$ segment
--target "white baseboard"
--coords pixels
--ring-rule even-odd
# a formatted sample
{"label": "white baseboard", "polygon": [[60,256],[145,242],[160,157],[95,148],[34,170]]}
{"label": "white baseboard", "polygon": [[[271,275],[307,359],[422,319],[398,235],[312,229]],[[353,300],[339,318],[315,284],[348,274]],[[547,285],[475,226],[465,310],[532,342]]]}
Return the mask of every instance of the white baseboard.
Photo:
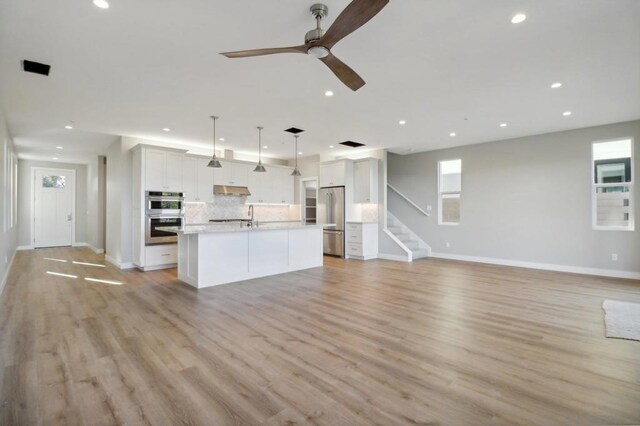
{"label": "white baseboard", "polygon": [[0,282],[0,296],[1,296],[5,287],[12,265],[14,261],[17,249],[14,251],[10,261],[8,262],[6,271],[4,276]]}
{"label": "white baseboard", "polygon": [[91,245],[91,244],[84,242],[78,242],[73,244],[73,247],[87,247],[97,254],[102,254],[104,253],[104,249],[98,249]]}
{"label": "white baseboard", "polygon": [[409,262],[408,257],[408,256],[380,253],[378,253],[378,258],[380,259],[398,261],[405,262]]}
{"label": "white baseboard", "polygon": [[27,250],[33,250],[34,248],[33,246],[29,245],[20,245],[22,246],[17,246],[16,250],[20,251]]}
{"label": "white baseboard", "polygon": [[119,268],[120,269],[130,269],[135,268],[135,264],[131,262],[127,262],[121,263],[115,259],[110,256],[106,255],[105,258],[106,261]]}
{"label": "white baseboard", "polygon": [[508,266],[536,269],[570,273],[601,276],[617,278],[636,279],[640,279],[640,272],[604,269],[564,265],[542,263],[493,258],[480,257],[461,255],[446,253],[431,253],[431,257],[438,258],[490,264]]}

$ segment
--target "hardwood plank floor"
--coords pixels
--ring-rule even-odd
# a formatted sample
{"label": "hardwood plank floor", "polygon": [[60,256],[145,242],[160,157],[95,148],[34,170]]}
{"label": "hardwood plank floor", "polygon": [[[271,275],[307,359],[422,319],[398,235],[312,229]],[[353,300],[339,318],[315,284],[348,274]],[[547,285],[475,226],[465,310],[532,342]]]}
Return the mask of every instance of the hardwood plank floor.
{"label": "hardwood plank floor", "polygon": [[422,260],[409,264],[378,260],[365,262],[325,258],[325,267],[196,291],[176,280],[174,270],[143,273],[71,262],[104,264],[104,258],[80,247],[18,252],[0,303],[0,423],[4,425],[64,424],[245,425],[317,424],[323,425],[478,424],[640,424],[640,342],[604,338],[603,299],[640,302],[640,282],[441,260]]}

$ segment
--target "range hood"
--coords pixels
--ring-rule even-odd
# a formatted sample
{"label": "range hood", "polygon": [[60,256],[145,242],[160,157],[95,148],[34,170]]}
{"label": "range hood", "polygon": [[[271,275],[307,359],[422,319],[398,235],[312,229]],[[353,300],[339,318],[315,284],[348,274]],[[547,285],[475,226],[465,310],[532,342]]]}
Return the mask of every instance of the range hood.
{"label": "range hood", "polygon": [[250,196],[251,194],[248,188],[249,187],[241,186],[214,185],[214,189],[213,191],[214,195],[242,196]]}

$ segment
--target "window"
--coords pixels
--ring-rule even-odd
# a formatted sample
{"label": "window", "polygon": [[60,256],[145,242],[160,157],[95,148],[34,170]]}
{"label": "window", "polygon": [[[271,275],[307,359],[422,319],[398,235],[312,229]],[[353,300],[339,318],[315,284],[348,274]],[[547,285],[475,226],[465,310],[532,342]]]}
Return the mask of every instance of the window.
{"label": "window", "polygon": [[52,175],[48,176],[43,176],[42,181],[42,186],[45,188],[56,188],[61,189],[65,188],[66,184],[66,181],[65,176],[59,176]]}
{"label": "window", "polygon": [[461,159],[440,161],[438,169],[438,190],[439,196],[438,200],[439,212],[439,224],[444,225],[456,225],[460,223],[461,197]]}
{"label": "window", "polygon": [[633,205],[632,155],[633,147],[633,142],[631,138],[594,142],[592,146],[592,161],[593,165],[592,172],[592,200],[593,228],[600,230],[634,230]]}

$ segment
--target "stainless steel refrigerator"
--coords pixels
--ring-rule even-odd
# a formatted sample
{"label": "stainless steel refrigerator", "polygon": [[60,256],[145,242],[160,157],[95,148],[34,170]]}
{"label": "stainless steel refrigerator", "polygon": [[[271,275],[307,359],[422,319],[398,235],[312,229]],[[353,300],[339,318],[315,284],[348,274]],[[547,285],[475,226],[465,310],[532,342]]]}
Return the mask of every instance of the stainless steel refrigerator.
{"label": "stainless steel refrigerator", "polygon": [[323,242],[324,254],[344,257],[345,249],[345,187],[328,187],[326,188],[320,188],[317,203],[318,223],[333,224],[335,225],[325,227],[323,234]]}

